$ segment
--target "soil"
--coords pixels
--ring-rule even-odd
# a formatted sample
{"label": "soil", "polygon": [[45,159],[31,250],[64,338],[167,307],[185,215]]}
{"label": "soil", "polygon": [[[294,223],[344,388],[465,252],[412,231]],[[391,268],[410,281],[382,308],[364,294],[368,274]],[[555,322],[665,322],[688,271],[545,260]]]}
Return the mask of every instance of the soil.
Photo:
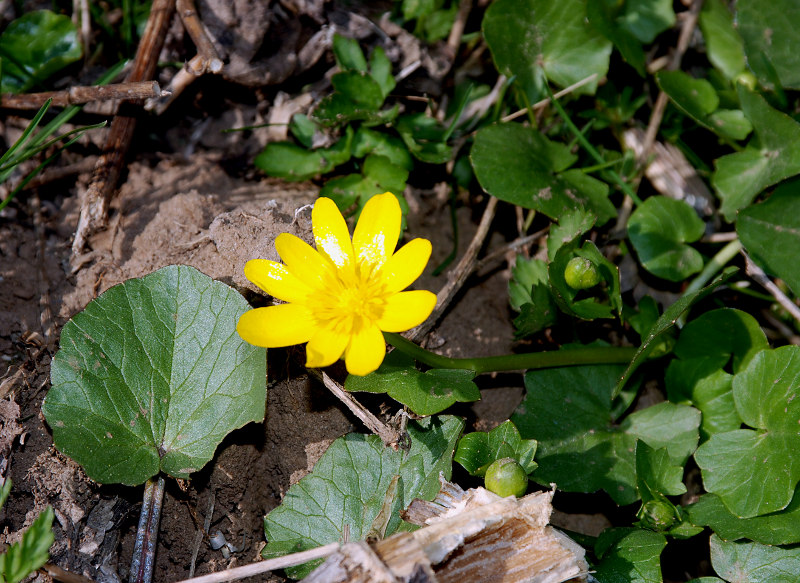
{"label": "soil", "polygon": [[[90,171],[24,193],[0,215],[0,368],[0,474],[12,479],[15,487],[0,514],[3,526],[0,542],[12,543],[49,503],[56,512],[51,563],[101,583],[126,580],[143,488],[96,484],[76,464],[58,452],[40,410],[49,386],[49,366],[63,323],[109,287],[170,264],[187,264],[240,290],[253,304],[265,301],[242,275],[243,263],[254,257],[277,259],[272,242],[278,233],[288,231],[310,240],[309,206],[320,192],[318,183],[288,183],[265,178],[252,170],[251,157],[263,147],[267,130],[222,135],[217,130],[253,123],[260,114],[252,104],[228,102],[202,119],[203,91],[215,85],[209,80],[181,103],[190,111],[184,118],[172,111],[163,121],[152,119],[138,131],[142,138],[133,145],[125,178],[112,202],[108,228],[89,239],[91,252],[78,259],[71,257],[71,245]],[[302,349],[270,350],[266,419],[231,433],[219,447],[213,460],[188,482],[168,481],[159,535],[154,582],[170,582],[255,561],[264,542],[263,516],[279,504],[287,488],[309,472],[331,441],[349,431],[367,431],[320,383],[309,379],[302,367]],[[433,348],[452,356],[505,354],[515,347],[507,298],[508,265],[504,261],[470,279],[428,340]],[[430,238],[435,252],[418,287],[439,291],[449,275],[432,276],[432,271],[454,249],[448,198],[432,188],[407,190],[411,207],[407,237]],[[472,406],[455,407],[454,413],[466,416],[470,428],[487,431],[507,418],[523,396],[518,373],[478,379],[485,398]],[[485,202],[480,196],[462,196],[457,207],[458,238],[457,257],[461,257],[475,229]],[[579,531],[597,535],[608,520],[591,512],[574,516],[560,515],[559,522]],[[514,217],[506,210],[496,219],[487,248],[496,248],[515,236]],[[239,550],[228,558],[210,547],[203,525],[210,515],[210,533],[218,530]],[[364,398],[374,412],[395,413],[398,405]],[[8,145],[25,122],[6,121],[4,137]],[[90,156],[93,142],[102,143],[103,131],[81,140]],[[285,96],[272,99],[276,107],[286,101]],[[258,580],[282,580],[276,575]]]}

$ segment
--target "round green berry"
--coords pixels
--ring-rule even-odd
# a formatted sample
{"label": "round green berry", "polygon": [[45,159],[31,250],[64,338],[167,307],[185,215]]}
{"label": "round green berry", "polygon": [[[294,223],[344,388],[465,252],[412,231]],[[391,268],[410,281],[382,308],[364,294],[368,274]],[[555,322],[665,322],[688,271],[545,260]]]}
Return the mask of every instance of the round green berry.
{"label": "round green berry", "polygon": [[660,532],[665,532],[675,525],[678,520],[673,506],[666,501],[656,500],[650,500],[644,504],[640,512],[642,525],[653,530]]}
{"label": "round green berry", "polygon": [[526,472],[517,461],[511,458],[502,458],[492,463],[487,470],[485,476],[485,487],[490,491],[502,497],[506,497],[512,495],[519,497],[525,494],[528,484],[528,478]]}
{"label": "round green berry", "polygon": [[597,268],[590,259],[582,257],[573,257],[568,263],[564,272],[564,277],[568,286],[576,290],[581,290],[593,287],[601,281],[601,277]]}

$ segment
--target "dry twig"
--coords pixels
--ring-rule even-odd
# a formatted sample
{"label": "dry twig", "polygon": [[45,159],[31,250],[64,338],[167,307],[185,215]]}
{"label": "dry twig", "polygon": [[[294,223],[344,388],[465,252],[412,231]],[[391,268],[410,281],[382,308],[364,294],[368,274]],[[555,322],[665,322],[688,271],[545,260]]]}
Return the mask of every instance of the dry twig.
{"label": "dry twig", "polygon": [[79,86],[61,91],[21,94],[7,94],[0,96],[0,107],[21,110],[33,110],[41,108],[48,99],[52,99],[52,105],[61,107],[98,101],[121,100],[138,100],[164,96],[164,93],[156,81],[141,81],[95,86]]}
{"label": "dry twig", "polygon": [[800,322],[800,308],[771,280],[759,266],[754,263],[745,251],[740,251],[746,260],[746,273],[755,281],[770,293],[775,299],[796,321]]}

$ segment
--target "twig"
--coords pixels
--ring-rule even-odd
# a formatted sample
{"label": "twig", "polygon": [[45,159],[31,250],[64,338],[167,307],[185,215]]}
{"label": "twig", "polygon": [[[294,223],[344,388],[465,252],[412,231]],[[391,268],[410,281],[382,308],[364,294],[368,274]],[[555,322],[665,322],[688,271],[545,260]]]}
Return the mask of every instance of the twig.
{"label": "twig", "polygon": [[272,559],[266,560],[235,568],[180,581],[179,583],[221,583],[245,578],[284,568],[303,564],[310,561],[327,557],[338,551],[340,547],[340,543],[330,543],[323,546],[308,550],[295,553]]}
{"label": "twig", "polygon": [[199,553],[200,545],[205,537],[209,532],[215,505],[215,484],[214,484],[213,475],[211,482],[209,485],[209,502],[202,530],[198,531],[196,535],[189,572],[189,578],[194,577],[197,557]]}
{"label": "twig", "polygon": [[450,31],[446,44],[448,56],[448,60],[451,68],[455,58],[456,54],[460,45],[464,29],[472,7],[472,0],[460,0],[457,14]]}
{"label": "twig", "polygon": [[95,583],[93,580],[82,575],[68,571],[58,566],[51,563],[45,563],[39,571],[43,571],[53,579],[57,581],[61,581],[63,583]]}
{"label": "twig", "polygon": [[184,27],[194,43],[198,53],[197,58],[193,58],[186,67],[188,71],[196,76],[202,75],[207,72],[220,73],[223,67],[223,62],[220,58],[204,27],[197,14],[193,0],[176,0],[177,11],[183,23]]}
{"label": "twig", "polygon": [[46,249],[45,232],[41,212],[41,203],[37,191],[33,190],[29,202],[37,238],[37,248],[39,275],[40,297],[39,301],[40,311],[40,322],[47,350],[52,350],[55,346],[54,329],[52,313],[52,305],[50,295],[50,282],[46,266]]}
{"label": "twig", "polygon": [[455,268],[449,274],[447,282],[437,295],[437,304],[429,318],[424,323],[408,332],[405,336],[410,340],[417,342],[426,335],[431,328],[438,322],[456,294],[461,288],[474,269],[477,255],[485,240],[496,211],[497,201],[496,197],[491,197],[485,209],[477,230],[464,255]]}
{"label": "twig", "polygon": [[311,374],[316,378],[322,381],[325,386],[357,417],[374,433],[379,436],[385,445],[396,448],[399,442],[401,436],[399,432],[393,429],[379,419],[360,403],[338,383],[332,379],[324,372],[317,369],[308,369]]}
{"label": "twig", "polygon": [[[595,73],[557,92],[553,96],[554,99],[558,99],[595,80],[599,76]],[[525,108],[501,118],[501,121],[506,122],[511,121],[527,114],[529,110]],[[548,97],[531,105],[531,109],[536,110],[544,107],[551,103],[551,99]]]}
{"label": "twig", "polygon": [[[111,125],[103,153],[98,160],[92,180],[81,203],[81,212],[72,248],[73,259],[81,254],[89,236],[106,225],[108,207],[119,178],[126,154],[134,132],[136,121],[131,111],[125,111],[127,102],[120,105],[120,114],[115,117]],[[127,81],[134,82],[152,79],[174,9],[176,0],[154,0],[151,8],[150,15]]]}
{"label": "twig", "polygon": [[800,322],[800,308],[793,302],[786,295],[765,273],[761,268],[754,263],[745,251],[741,251],[746,263],[746,273],[754,280],[771,294],[775,299],[796,321]]}
{"label": "twig", "polygon": [[534,242],[544,236],[549,230],[549,226],[537,232],[523,237],[518,238],[508,244],[496,249],[488,254],[474,265],[473,272],[480,272],[483,268],[497,260],[503,258],[508,252],[515,252]]}
{"label": "twig", "polygon": [[[682,25],[676,49],[669,64],[666,68],[673,71],[679,69],[684,54],[687,49],[698,20],[703,0],[693,0],[692,5],[686,13],[686,17]],[[664,91],[660,91],[653,109],[644,138],[642,154],[639,159],[640,164],[644,164],[650,154],[669,98]]]}
{"label": "twig", "polygon": [[92,102],[114,100],[139,100],[163,96],[163,92],[156,81],[139,81],[96,86],[79,86],[61,91],[23,94],[18,95],[10,94],[5,94],[0,97],[0,107],[12,109],[25,110],[39,109],[48,99],[52,99],[52,105],[62,107]]}

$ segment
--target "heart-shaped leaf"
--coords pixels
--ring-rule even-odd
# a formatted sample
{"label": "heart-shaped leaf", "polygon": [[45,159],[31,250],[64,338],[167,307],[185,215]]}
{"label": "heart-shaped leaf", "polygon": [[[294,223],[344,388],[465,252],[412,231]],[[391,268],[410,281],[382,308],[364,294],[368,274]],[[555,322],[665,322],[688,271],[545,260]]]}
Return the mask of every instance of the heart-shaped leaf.
{"label": "heart-shaped leaf", "polygon": [[534,440],[523,440],[520,436],[519,432],[511,421],[507,421],[488,432],[475,432],[464,435],[459,441],[454,460],[463,466],[471,475],[483,477],[487,469],[494,461],[505,458],[512,458],[522,467],[526,474],[530,474],[537,468],[537,463],[533,461],[538,443]]}
{"label": "heart-shaped leaf", "polygon": [[662,581],[660,562],[660,555],[667,543],[666,538],[662,534],[643,529],[627,528],[612,528],[605,531],[598,537],[594,550],[601,559],[596,568],[595,577],[601,582],[650,583],[658,583]]}
{"label": "heart-shaped leaf", "polygon": [[238,292],[188,266],[168,266],[140,279],[133,279],[107,290],[63,327],[59,350],[51,363],[51,386],[42,408],[58,448],[82,465],[89,477],[101,483],[140,484],[161,471],[178,478],[187,478],[210,461],[218,444],[231,430],[264,418],[266,387],[266,350],[245,343],[236,332],[237,318],[250,307]]}
{"label": "heart-shaped leaf", "polygon": [[732,80],[745,70],[745,58],[742,38],[734,25],[733,16],[726,0],[704,0],[699,18],[699,25],[703,35],[709,60],[728,80]]}
{"label": "heart-shaped leaf", "polygon": [[730,542],[722,540],[717,534],[713,534],[710,539],[711,562],[714,569],[722,578],[733,583],[795,583],[800,572],[800,548],[786,549],[750,542]]}
{"label": "heart-shaped leaf", "polygon": [[775,74],[783,88],[800,89],[800,70],[797,66],[797,54],[796,35],[800,25],[800,12],[795,0],[771,0],[767,2],[760,0],[736,0],[736,16],[737,28],[744,41],[744,46],[749,65],[766,87],[772,87]]}
{"label": "heart-shaped leaf", "polygon": [[773,350],[764,350],[755,355],[745,370],[733,377],[733,396],[737,411],[745,424],[755,429],[739,429],[714,435],[697,450],[695,458],[702,471],[703,482],[707,491],[718,495],[726,506],[737,516],[748,518],[779,511],[789,505],[800,477],[800,458],[795,454],[800,448],[798,428],[800,419],[800,373],[800,347],[788,346]]}

